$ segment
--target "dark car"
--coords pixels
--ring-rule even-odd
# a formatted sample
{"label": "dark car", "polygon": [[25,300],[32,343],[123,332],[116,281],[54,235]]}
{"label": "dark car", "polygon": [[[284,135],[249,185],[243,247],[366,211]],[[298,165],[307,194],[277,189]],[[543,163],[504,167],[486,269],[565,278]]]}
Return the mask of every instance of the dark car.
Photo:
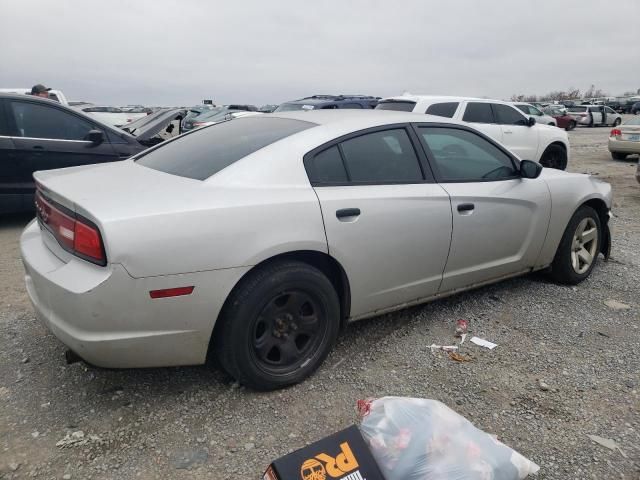
{"label": "dark car", "polygon": [[287,102],[280,105],[274,112],[280,112],[306,110],[331,109],[374,109],[381,97],[366,96],[362,95],[315,95],[313,96]]}
{"label": "dark car", "polygon": [[147,148],[132,136],[123,131],[104,124],[91,117],[53,101],[33,96],[10,94],[0,94],[0,214],[14,212],[33,210],[35,185],[32,175],[35,171],[122,160]]}
{"label": "dark car", "polygon": [[631,113],[635,115],[640,113],[640,102],[637,102],[632,105],[630,112]]}

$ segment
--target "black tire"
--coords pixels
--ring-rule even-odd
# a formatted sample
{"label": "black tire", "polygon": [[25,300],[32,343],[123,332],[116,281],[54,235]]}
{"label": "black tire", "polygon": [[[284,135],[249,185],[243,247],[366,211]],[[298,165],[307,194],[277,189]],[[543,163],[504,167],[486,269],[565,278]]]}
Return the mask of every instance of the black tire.
{"label": "black tire", "polygon": [[615,152],[611,152],[611,155],[614,160],[625,160],[628,154],[627,153]]}
{"label": "black tire", "polygon": [[574,121],[570,121],[570,122],[566,128],[566,131],[570,131],[575,129],[577,125],[578,124]]}
{"label": "black tire", "polygon": [[549,126],[558,126],[556,124],[552,123],[548,123]]}
{"label": "black tire", "polygon": [[312,374],[323,362],[333,346],[338,335],[340,320],[340,308],[338,296],[331,282],[321,271],[305,263],[294,261],[282,261],[264,266],[249,274],[234,290],[227,301],[218,321],[222,323],[215,333],[214,344],[215,352],[222,367],[240,383],[256,390],[273,390],[300,382]]}
{"label": "black tire", "polygon": [[562,147],[558,145],[549,145],[541,157],[540,162],[541,165],[548,168],[555,168],[561,170],[565,170],[567,166],[567,154],[566,150]]}
{"label": "black tire", "polygon": [[[591,273],[596,263],[602,240],[602,229],[600,219],[596,211],[592,208],[586,205],[579,208],[572,217],[566,228],[553,261],[551,269],[551,275],[554,280],[560,283],[574,285],[584,281]],[[597,228],[595,239],[595,248],[589,245],[590,249],[596,250],[591,262],[587,269],[580,271],[575,268],[572,258],[574,251],[574,237],[577,229],[585,219]],[[582,264],[582,269],[586,266]]]}
{"label": "black tire", "polygon": [[617,119],[613,122],[612,126],[615,127],[619,126],[621,123],[621,119],[619,118],[615,118]]}

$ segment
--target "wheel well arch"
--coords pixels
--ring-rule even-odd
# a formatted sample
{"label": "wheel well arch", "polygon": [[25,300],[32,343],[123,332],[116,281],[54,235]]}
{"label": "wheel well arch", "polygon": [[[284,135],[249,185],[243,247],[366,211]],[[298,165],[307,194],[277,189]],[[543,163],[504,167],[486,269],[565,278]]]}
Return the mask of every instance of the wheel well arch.
{"label": "wheel well arch", "polygon": [[333,257],[326,253],[312,250],[299,250],[278,254],[263,260],[249,269],[235,284],[229,292],[216,320],[209,342],[209,349],[208,356],[211,356],[211,352],[214,340],[220,332],[223,322],[218,321],[222,315],[232,294],[246,278],[258,269],[275,262],[290,260],[300,261],[316,268],[326,275],[334,287],[339,298],[340,306],[340,329],[344,328],[350,315],[351,301],[351,293],[349,281],[343,266]]}
{"label": "wheel well arch", "polygon": [[594,209],[598,215],[603,231],[602,242],[600,247],[600,251],[608,260],[611,246],[611,240],[610,231],[608,226],[609,216],[609,209],[604,201],[599,198],[592,198],[582,203],[579,208],[583,206],[588,206]]}
{"label": "wheel well arch", "polygon": [[547,166],[544,161],[545,160],[545,156],[549,150],[553,147],[558,147],[562,149],[565,155],[564,164],[562,170],[566,169],[568,162],[568,146],[561,141],[555,140],[546,146],[540,156],[539,162],[544,165],[542,166]]}

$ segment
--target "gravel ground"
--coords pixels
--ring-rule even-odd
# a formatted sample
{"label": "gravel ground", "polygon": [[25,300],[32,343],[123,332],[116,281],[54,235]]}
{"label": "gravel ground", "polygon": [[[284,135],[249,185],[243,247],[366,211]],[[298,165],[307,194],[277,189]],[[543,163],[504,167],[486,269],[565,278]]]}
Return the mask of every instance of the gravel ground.
{"label": "gravel ground", "polygon": [[[614,185],[614,246],[611,262],[600,261],[590,279],[576,287],[556,286],[539,273],[350,326],[322,368],[311,379],[295,387],[272,393],[256,393],[237,386],[221,373],[204,367],[114,371],[92,368],[81,363],[65,365],[62,344],[35,320],[24,290],[17,240],[28,217],[0,218],[0,478],[87,479],[177,478],[256,479],[271,460],[355,422],[355,400],[386,395],[411,396],[439,399],[541,466],[541,479],[640,479],[640,365],[639,296],[640,188],[633,176],[636,160],[613,162],[606,149],[607,128],[585,128],[569,133],[573,147],[569,170],[595,174]],[[464,350],[474,361],[459,365],[442,352],[431,354],[429,344],[451,344],[455,321],[460,318],[469,319],[471,333],[500,344],[492,351],[468,344]],[[615,440],[621,449],[612,451],[589,440],[588,433]],[[604,303],[611,299],[624,304],[608,306]]]}

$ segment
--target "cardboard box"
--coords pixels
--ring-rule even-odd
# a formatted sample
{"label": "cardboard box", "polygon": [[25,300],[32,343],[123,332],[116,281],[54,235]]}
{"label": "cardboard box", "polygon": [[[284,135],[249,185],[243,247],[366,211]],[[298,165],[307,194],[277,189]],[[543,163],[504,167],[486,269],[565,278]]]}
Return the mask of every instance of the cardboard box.
{"label": "cardboard box", "polygon": [[352,426],[278,459],[271,463],[263,476],[263,480],[385,480],[380,471],[357,427]]}

